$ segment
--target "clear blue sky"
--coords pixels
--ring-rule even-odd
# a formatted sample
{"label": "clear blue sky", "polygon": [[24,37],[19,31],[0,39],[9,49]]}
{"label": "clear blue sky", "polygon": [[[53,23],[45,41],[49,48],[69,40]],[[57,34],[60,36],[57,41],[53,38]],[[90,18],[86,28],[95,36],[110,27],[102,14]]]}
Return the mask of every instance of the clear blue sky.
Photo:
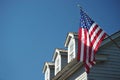
{"label": "clear blue sky", "polygon": [[58,0],[7,0],[0,0],[0,80],[44,80],[44,76],[42,72],[44,62],[48,61],[48,62],[52,61],[52,58],[55,48],[64,48],[64,43],[68,32],[78,32],[80,14],[79,16],[79,8],[77,7],[76,6],[78,2],[82,6],[89,16],[93,18],[108,34],[111,34],[119,30],[120,30],[120,0]]}

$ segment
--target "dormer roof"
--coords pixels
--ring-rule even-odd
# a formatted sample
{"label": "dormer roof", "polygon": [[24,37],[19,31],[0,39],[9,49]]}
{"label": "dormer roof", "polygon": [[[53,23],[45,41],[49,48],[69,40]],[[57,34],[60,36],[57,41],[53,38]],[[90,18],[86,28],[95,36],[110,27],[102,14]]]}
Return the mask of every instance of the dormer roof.
{"label": "dormer roof", "polygon": [[54,54],[53,53],[53,57],[52,61],[54,61],[56,58],[58,54],[63,55],[67,55],[67,50],[60,48],[56,48]]}
{"label": "dormer roof", "polygon": [[43,67],[43,72],[44,74],[48,66],[50,69],[50,67],[54,67],[54,63],[52,62],[45,62],[45,63]]}
{"label": "dormer roof", "polygon": [[76,32],[69,32],[67,35],[64,46],[67,47],[70,40],[72,38],[78,39],[78,33]]}

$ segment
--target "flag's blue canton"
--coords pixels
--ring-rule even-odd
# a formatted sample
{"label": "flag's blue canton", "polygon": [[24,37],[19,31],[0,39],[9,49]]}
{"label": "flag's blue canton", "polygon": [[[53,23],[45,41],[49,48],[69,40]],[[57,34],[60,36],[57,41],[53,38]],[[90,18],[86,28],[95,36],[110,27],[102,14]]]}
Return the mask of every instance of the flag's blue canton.
{"label": "flag's blue canton", "polygon": [[88,29],[90,29],[91,25],[95,22],[81,9],[80,8],[81,19],[80,23],[81,21],[80,27]]}

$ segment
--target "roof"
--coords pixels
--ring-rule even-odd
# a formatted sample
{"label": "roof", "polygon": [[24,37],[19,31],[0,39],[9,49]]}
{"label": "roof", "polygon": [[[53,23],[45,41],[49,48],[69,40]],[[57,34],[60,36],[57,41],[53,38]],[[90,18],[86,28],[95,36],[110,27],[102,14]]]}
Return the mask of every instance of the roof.
{"label": "roof", "polygon": [[71,38],[73,38],[77,39],[78,37],[78,33],[76,32],[69,32],[67,35],[64,46],[67,47],[69,42]]}
{"label": "roof", "polygon": [[106,44],[110,42],[111,42],[110,38],[113,40],[119,37],[120,37],[120,30],[115,33],[109,36],[107,34],[107,36],[103,41],[100,47],[101,47]]}
{"label": "roof", "polygon": [[68,51],[64,49],[60,48],[56,48],[54,54],[53,55],[53,59],[52,59],[54,62],[55,58],[56,60],[57,54],[63,55],[67,55],[67,53]]}
{"label": "roof", "polygon": [[50,69],[50,67],[54,67],[54,63],[52,62],[45,62],[43,68],[43,74],[46,70],[48,66]]}

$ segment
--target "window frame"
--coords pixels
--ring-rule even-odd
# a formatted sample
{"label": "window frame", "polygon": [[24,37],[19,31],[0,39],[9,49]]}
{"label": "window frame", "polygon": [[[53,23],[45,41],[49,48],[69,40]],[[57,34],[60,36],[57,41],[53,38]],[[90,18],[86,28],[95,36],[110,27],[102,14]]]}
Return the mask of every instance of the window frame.
{"label": "window frame", "polygon": [[68,63],[74,59],[75,57],[75,50],[74,50],[75,48],[75,44],[74,39],[71,39],[68,46]]}

